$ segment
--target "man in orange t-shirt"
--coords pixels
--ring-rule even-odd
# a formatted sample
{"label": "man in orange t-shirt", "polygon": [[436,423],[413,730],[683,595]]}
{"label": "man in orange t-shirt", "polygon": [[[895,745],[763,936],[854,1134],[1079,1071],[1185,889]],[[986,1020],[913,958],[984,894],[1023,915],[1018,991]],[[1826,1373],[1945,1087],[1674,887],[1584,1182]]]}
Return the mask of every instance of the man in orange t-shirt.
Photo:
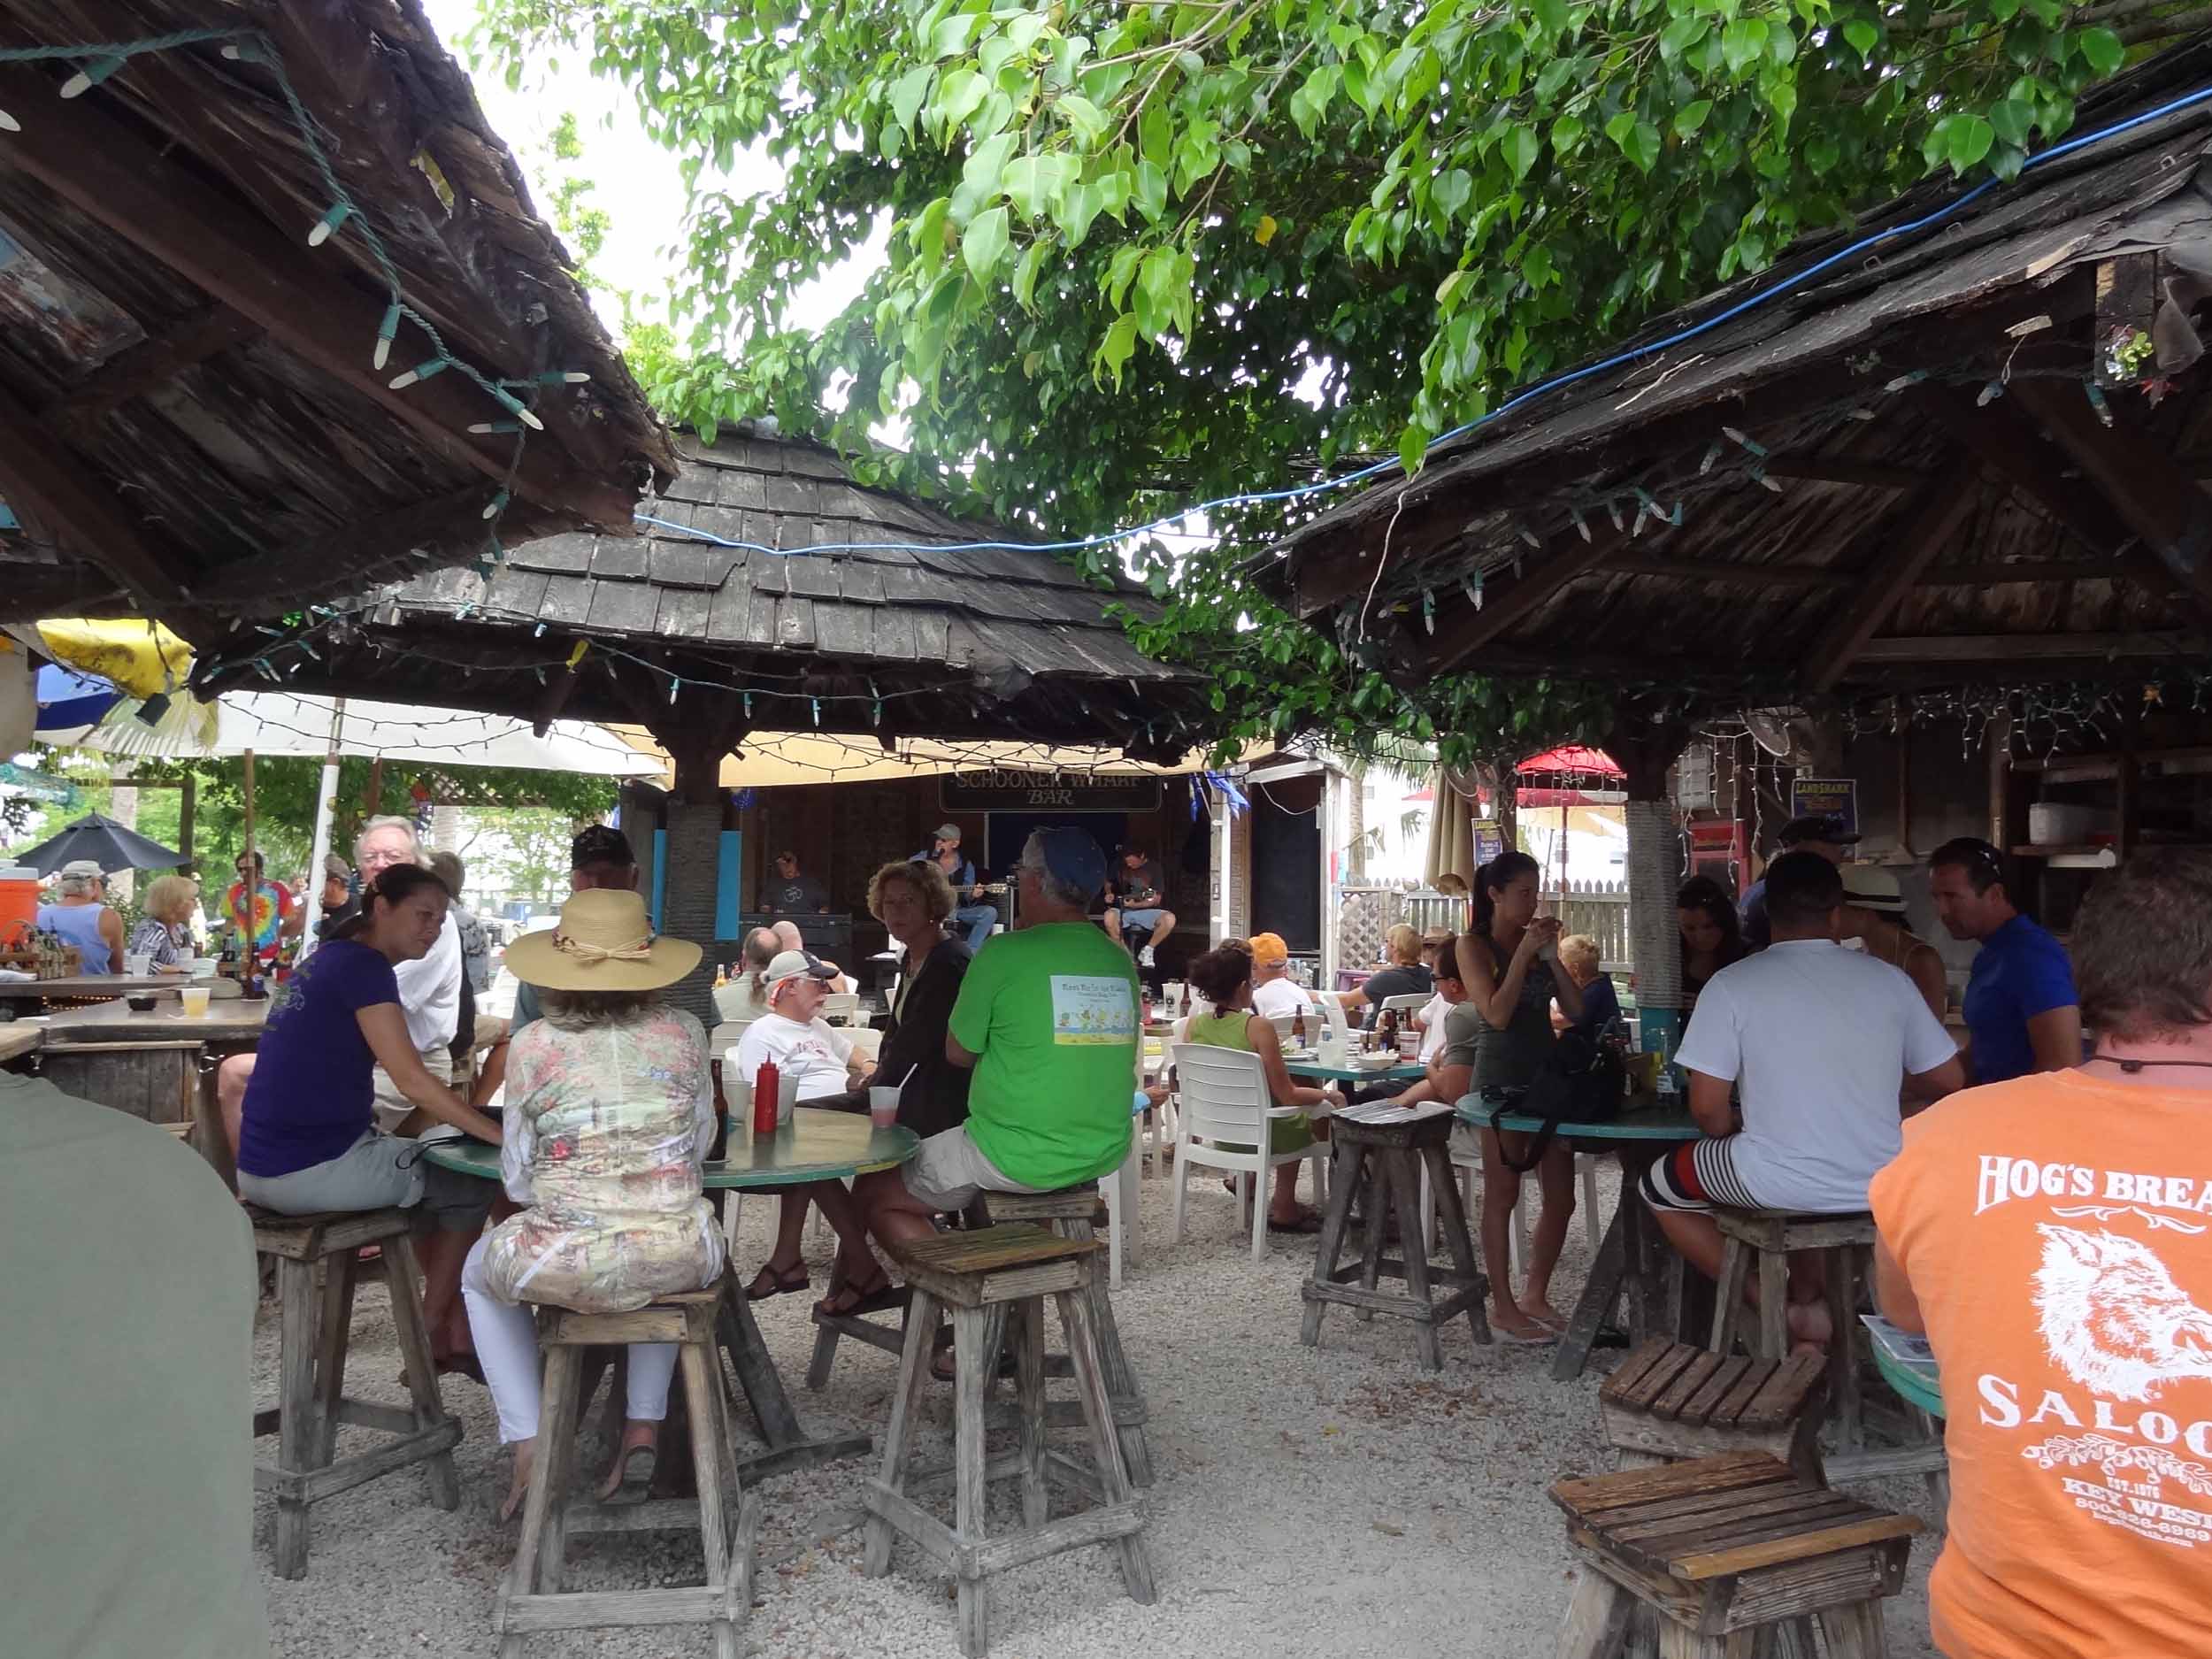
{"label": "man in orange t-shirt", "polygon": [[2072,943],[2084,1024],[2099,1036],[2093,1058],[2072,1068],[1957,1093],[1905,1125],[1903,1151],[1872,1182],[1878,1299],[1891,1321],[1926,1335],[1940,1365],[1952,1487],[1947,1540],[1930,1580],[1932,1636],[1949,1659],[2141,1659],[2212,1651],[2206,1597],[2212,1586],[2212,853],[2151,850],[2101,879],[2082,909]]}

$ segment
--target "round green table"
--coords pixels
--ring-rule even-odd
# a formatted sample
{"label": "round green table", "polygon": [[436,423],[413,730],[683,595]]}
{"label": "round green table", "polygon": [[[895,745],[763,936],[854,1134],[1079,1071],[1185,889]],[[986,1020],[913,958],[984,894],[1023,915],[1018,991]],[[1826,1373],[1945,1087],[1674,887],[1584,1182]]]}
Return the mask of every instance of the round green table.
{"label": "round green table", "polygon": [[1939,1420],[1945,1417],[1945,1409],[1939,1377],[1932,1371],[1914,1364],[1891,1352],[1880,1340],[1870,1342],[1880,1375],[1903,1401]]}
{"label": "round green table", "polygon": [[[794,1110],[791,1121],[768,1138],[755,1137],[749,1125],[732,1118],[725,1158],[702,1164],[703,1186],[710,1190],[761,1190],[836,1179],[895,1167],[916,1154],[920,1138],[904,1126],[875,1127],[867,1115],[801,1107]],[[500,1178],[500,1149],[480,1141],[455,1138],[433,1142],[426,1156],[441,1168],[493,1179]]]}
{"label": "round green table", "polygon": [[1310,1055],[1305,1057],[1286,1058],[1286,1071],[1294,1078],[1310,1082],[1339,1082],[1376,1087],[1408,1086],[1422,1080],[1427,1073],[1418,1064],[1402,1063],[1386,1067],[1363,1067],[1348,1064],[1332,1066]]}
{"label": "round green table", "polygon": [[[875,1128],[867,1115],[802,1107],[771,1137],[757,1137],[733,1117],[725,1158],[703,1164],[703,1185],[710,1190],[756,1190],[793,1187],[894,1168],[915,1155],[920,1137],[903,1126]],[[746,1482],[869,1452],[873,1440],[866,1431],[810,1437],[800,1424],[752,1310],[734,1275],[726,1275],[717,1320],[717,1340],[728,1355],[757,1426],[763,1450],[738,1459],[739,1475]],[[480,1141],[449,1138],[431,1143],[425,1156],[438,1167],[495,1181],[501,1177],[499,1148]]]}

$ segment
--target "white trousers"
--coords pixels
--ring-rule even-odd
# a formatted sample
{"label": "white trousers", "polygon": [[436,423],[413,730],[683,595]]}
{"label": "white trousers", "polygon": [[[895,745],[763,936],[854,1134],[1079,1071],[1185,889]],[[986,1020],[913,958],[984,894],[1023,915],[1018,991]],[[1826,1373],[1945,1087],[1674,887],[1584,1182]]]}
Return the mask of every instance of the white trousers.
{"label": "white trousers", "polygon": [[[489,1289],[482,1266],[488,1239],[479,1239],[465,1261],[462,1289],[475,1348],[496,1409],[502,1443],[534,1439],[540,1426],[541,1378],[534,1315],[527,1306],[501,1300]],[[664,1421],[678,1355],[677,1343],[635,1343],[628,1346],[626,1418],[633,1421]]]}

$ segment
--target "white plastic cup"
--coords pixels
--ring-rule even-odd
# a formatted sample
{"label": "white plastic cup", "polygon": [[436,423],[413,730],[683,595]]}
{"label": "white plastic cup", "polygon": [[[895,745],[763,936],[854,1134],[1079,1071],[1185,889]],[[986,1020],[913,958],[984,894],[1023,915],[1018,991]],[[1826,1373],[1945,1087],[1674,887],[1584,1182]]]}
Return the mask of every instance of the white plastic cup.
{"label": "white plastic cup", "polygon": [[192,961],[192,977],[196,980],[205,980],[213,979],[219,965],[219,958],[206,956],[196,956]]}
{"label": "white plastic cup", "polygon": [[148,976],[151,969],[150,953],[127,953],[125,958],[125,972],[127,977],[141,978]]}
{"label": "white plastic cup", "polygon": [[799,1072],[795,1071],[780,1075],[779,1092],[778,1116],[777,1121],[780,1128],[789,1125],[798,1099],[798,1091],[801,1077]]}
{"label": "white plastic cup", "polygon": [[192,1018],[203,1018],[208,1015],[211,991],[205,986],[195,984],[180,987],[180,997],[183,1016]]}
{"label": "white plastic cup", "polygon": [[901,1096],[901,1089],[895,1086],[873,1086],[867,1090],[872,1124],[877,1128],[887,1128],[895,1124]]}

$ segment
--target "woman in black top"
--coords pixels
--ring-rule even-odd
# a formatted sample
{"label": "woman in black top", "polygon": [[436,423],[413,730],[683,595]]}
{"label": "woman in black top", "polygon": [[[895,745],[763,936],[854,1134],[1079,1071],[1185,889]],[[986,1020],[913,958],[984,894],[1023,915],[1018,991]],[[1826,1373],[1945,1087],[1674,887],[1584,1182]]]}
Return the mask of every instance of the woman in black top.
{"label": "woman in black top", "polygon": [[898,1122],[925,1139],[964,1122],[972,1071],[949,1064],[945,1051],[949,1018],[972,953],[966,944],[944,931],[956,902],[949,880],[935,864],[902,862],[884,865],[871,880],[869,910],[907,949],[900,986],[870,1085],[897,1086],[903,1080]]}
{"label": "woman in black top", "polygon": [[1685,1013],[1694,1007],[1698,995],[1714,975],[1747,955],[1736,906],[1714,879],[1699,875],[1684,883],[1678,893],[1677,902],[1680,952],[1681,986]]}

